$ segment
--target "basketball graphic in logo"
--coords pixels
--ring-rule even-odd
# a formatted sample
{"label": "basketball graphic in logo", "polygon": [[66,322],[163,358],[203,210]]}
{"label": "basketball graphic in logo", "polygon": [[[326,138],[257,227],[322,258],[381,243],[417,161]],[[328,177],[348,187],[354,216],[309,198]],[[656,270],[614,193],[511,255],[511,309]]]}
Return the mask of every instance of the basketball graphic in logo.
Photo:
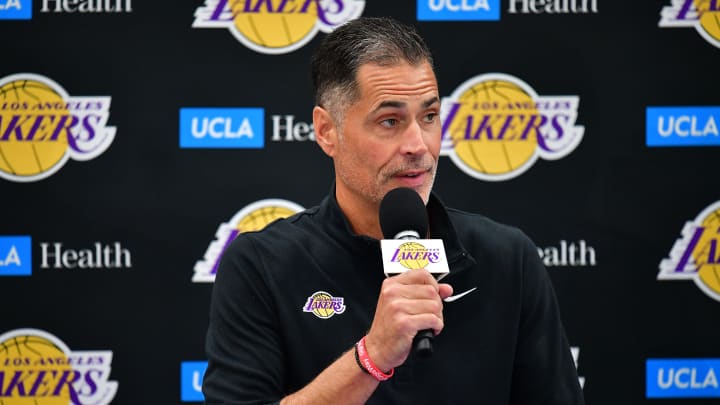
{"label": "basketball graphic in logo", "polygon": [[720,41],[720,3],[716,0],[694,0],[695,7],[696,7],[699,19],[699,24],[702,30],[713,39],[716,41]]}
{"label": "basketball graphic in logo", "polygon": [[291,207],[287,204],[281,203],[274,204],[270,203],[269,205],[259,205],[256,209],[248,211],[238,222],[236,228],[239,233],[254,231],[259,231],[275,220],[288,217],[300,211],[299,207]]}
{"label": "basketball graphic in logo", "polygon": [[404,267],[408,269],[425,269],[429,262],[426,248],[422,244],[415,242],[406,242],[401,245],[397,254],[399,263]]}
{"label": "basketball graphic in logo", "polygon": [[196,262],[192,281],[197,282],[214,282],[221,255],[238,234],[247,232],[260,231],[269,224],[279,219],[286,218],[303,210],[303,207],[293,202],[281,199],[265,199],[249,204],[238,211],[229,222],[221,224],[215,234],[216,239],[212,241],[206,251],[202,260]]}
{"label": "basketball graphic in logo", "polygon": [[44,331],[36,329],[16,329],[0,335],[0,380],[2,391],[0,402],[4,405],[106,405],[112,402],[119,384],[115,381],[108,381],[111,371],[112,351],[72,351],[58,338]]}
{"label": "basketball graphic in logo", "polygon": [[686,222],[682,230],[680,238],[676,241],[671,250],[668,258],[662,260],[660,264],[660,270],[657,276],[657,280],[692,280],[706,295],[720,302],[720,200],[705,208],[693,221]]}
{"label": "basketball graphic in logo", "polygon": [[659,27],[664,28],[692,27],[696,29],[701,36],[709,43],[716,47],[720,48],[720,1],[716,0],[665,0],[671,3],[661,10],[661,18],[658,24]]}
{"label": "basketball graphic in logo", "polygon": [[720,207],[718,209],[708,214],[702,222],[701,227],[706,230],[699,239],[696,248],[692,254],[696,267],[699,269],[697,275],[701,282],[720,297],[720,250],[717,243],[720,239]]}
{"label": "basketball graphic in logo", "polygon": [[[57,120],[66,120],[69,114],[64,105],[64,96],[43,82],[28,79],[11,81],[0,87],[0,98],[4,107],[1,111],[3,122],[0,126],[0,133],[6,133],[9,129],[13,131],[0,141],[0,171],[6,173],[11,176],[26,177],[36,176],[44,172],[53,170],[56,165],[62,165],[61,161],[65,159],[68,146],[67,139],[58,137],[54,140],[47,134],[38,135],[32,128],[43,115],[47,115],[47,109],[51,110]],[[11,127],[13,119],[19,121],[13,112],[21,112],[28,118]]]}
{"label": "basketball graphic in logo", "polygon": [[470,176],[487,181],[501,181],[511,179],[525,172],[540,158],[547,160],[557,160],[571,153],[579,145],[584,133],[584,127],[575,125],[579,100],[578,96],[540,96],[528,85],[519,79],[499,72],[475,76],[461,84],[451,95],[443,100],[441,113],[442,131],[441,155],[448,156],[463,171]]}
{"label": "basketball graphic in logo", "polygon": [[106,126],[109,114],[110,97],[72,97],[58,84],[46,77],[29,73],[10,75],[0,79],[0,177],[11,181],[22,182],[38,181],[54,174],[70,159],[81,161],[90,160],[104,153],[113,141],[115,134],[115,128]]}
{"label": "basketball graphic in logo", "polygon": [[[512,82],[503,80],[493,80],[475,83],[459,97],[460,107],[458,114],[462,117],[478,117],[482,120],[478,123],[471,119],[455,120],[448,134],[452,140],[457,157],[467,165],[471,170],[492,176],[514,171],[529,163],[534,156],[537,143],[528,133],[523,133],[520,126],[510,125],[516,110],[512,106],[531,106],[533,102],[532,96]],[[531,108],[523,110],[530,116],[537,115],[537,111]]]}
{"label": "basketball graphic in logo", "polygon": [[320,32],[329,33],[341,24],[359,17],[364,9],[365,1],[359,0],[309,1],[296,2],[281,0],[205,0],[205,5],[196,9],[193,28],[224,28],[229,30],[240,43],[257,52],[274,55],[292,52],[304,46]]}
{"label": "basketball graphic in logo", "polygon": [[242,36],[260,48],[281,49],[289,47],[296,43],[301,42],[304,38],[313,33],[317,20],[317,3],[310,3],[304,13],[288,12],[289,8],[276,12],[270,12],[269,7],[263,12],[251,12],[253,1],[247,0],[230,1],[231,9],[235,17],[233,21],[235,27]]}

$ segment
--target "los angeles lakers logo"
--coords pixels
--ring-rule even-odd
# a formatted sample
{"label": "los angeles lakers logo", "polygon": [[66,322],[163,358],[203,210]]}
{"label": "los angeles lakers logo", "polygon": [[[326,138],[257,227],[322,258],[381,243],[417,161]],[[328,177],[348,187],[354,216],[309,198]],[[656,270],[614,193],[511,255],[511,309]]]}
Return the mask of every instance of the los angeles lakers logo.
{"label": "los angeles lakers logo", "polygon": [[720,242],[720,200],[703,210],[693,221],[686,222],[681,234],[681,238],[676,241],[670,252],[670,257],[661,261],[657,280],[692,280],[705,294],[720,302]]}
{"label": "los angeles lakers logo", "polygon": [[113,141],[116,128],[107,126],[111,97],[70,96],[62,87],[47,77],[28,73],[8,76],[0,79],[0,178],[18,182],[29,182],[36,181],[49,177],[61,169],[68,160],[85,161],[92,159],[104,153]]}
{"label": "los angeles lakers logo", "polygon": [[46,332],[35,329],[18,329],[0,335],[0,375],[6,378],[0,378],[2,403],[6,405],[23,405],[28,404],[47,405],[64,404],[87,405],[103,405],[111,403],[117,391],[118,382],[108,380],[111,372],[112,351],[72,351],[58,338]]}
{"label": "los angeles lakers logo", "polygon": [[663,8],[661,12],[661,17],[658,26],[664,28],[687,27],[694,27],[703,38],[711,44],[720,48],[720,0],[671,0],[672,4]]}
{"label": "los angeles lakers logo", "polygon": [[345,311],[346,307],[344,303],[344,298],[340,297],[334,297],[328,293],[323,291],[318,291],[309,297],[303,307],[303,312],[312,313],[319,318],[324,319],[330,318],[336,314],[341,314]]}
{"label": "los angeles lakers logo", "polygon": [[423,269],[427,267],[429,263],[437,263],[440,259],[440,253],[439,249],[429,249],[417,242],[406,242],[399,246],[396,250],[391,260],[393,262],[398,262],[404,267],[411,270],[416,269]]}
{"label": "los angeles lakers logo", "polygon": [[441,155],[449,156],[454,163],[467,174],[476,178],[489,181],[503,181],[520,175],[530,168],[539,157],[548,160],[557,160],[571,153],[581,141],[584,133],[584,127],[576,125],[579,96],[538,96],[532,88],[519,79],[505,74],[493,73],[476,76],[463,83],[448,97],[443,99],[441,115],[443,124],[442,133]]}
{"label": "los angeles lakers logo", "polygon": [[346,22],[358,18],[364,9],[365,1],[354,0],[205,0],[205,5],[196,9],[195,18],[192,27],[197,28],[227,28],[244,45],[257,52],[268,54],[279,54],[288,53],[298,49],[306,44],[320,31],[327,33]]}
{"label": "los angeles lakers logo", "polygon": [[198,261],[194,268],[193,282],[214,282],[220,259],[227,246],[241,233],[260,230],[275,220],[288,217],[303,210],[303,207],[290,201],[279,199],[266,199],[249,204],[236,213],[230,221],[220,225],[215,235],[216,239],[210,244],[202,260]]}

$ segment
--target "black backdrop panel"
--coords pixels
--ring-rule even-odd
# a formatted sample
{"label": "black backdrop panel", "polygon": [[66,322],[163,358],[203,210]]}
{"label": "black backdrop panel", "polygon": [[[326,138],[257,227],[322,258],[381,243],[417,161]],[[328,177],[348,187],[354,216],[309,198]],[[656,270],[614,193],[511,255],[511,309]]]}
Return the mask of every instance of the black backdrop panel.
{"label": "black backdrop panel", "polygon": [[[286,2],[299,15],[286,15],[294,30],[285,40],[275,34],[276,17],[260,13],[231,20],[227,10],[200,28],[204,9],[236,2],[0,1],[0,37],[4,38],[0,67],[0,294],[8,304],[0,319],[0,396],[6,404],[32,397],[30,381],[23,395],[12,377],[33,370],[58,370],[33,392],[51,394],[56,386],[79,403],[177,403],[190,397],[192,373],[181,377],[181,362],[202,361],[212,276],[194,280],[200,262],[211,262],[232,231],[259,224],[239,221],[262,201],[272,206],[311,207],[327,193],[333,178],[332,163],[314,143],[311,134],[312,91],[309,76],[309,55],[337,15],[299,16],[304,6],[314,8],[317,1]],[[503,179],[477,179],[448,156],[441,157],[435,189],[450,206],[479,213],[521,228],[536,242],[554,283],[588,404],[634,404],[654,402],[646,385],[676,373],[665,392],[680,393],[665,403],[686,403],[683,395],[698,394],[697,403],[711,403],[720,393],[709,374],[720,371],[717,360],[708,367],[666,363],[659,371],[650,367],[648,359],[719,359],[720,275],[718,240],[718,135],[712,124],[720,120],[720,30],[709,17],[718,19],[717,2],[509,1],[488,1],[501,9],[498,21],[418,21],[414,2],[329,1],[344,8],[345,15],[390,16],[417,26],[434,52],[440,90],[448,110],[452,93],[468,80],[490,74],[530,90],[534,101],[555,97],[575,97],[575,108],[518,111],[563,116],[559,123],[582,129],[582,138],[561,157],[539,158],[519,174]],[[241,147],[181,148],[181,132],[192,130],[180,120],[180,109],[225,109],[235,117],[214,122],[218,134],[239,133],[248,108],[261,109],[262,116],[246,122],[263,147],[244,148],[246,139],[235,137]],[[704,138],[709,146],[647,147],[646,135],[658,121],[646,122],[647,107],[697,107],[673,128],[675,138]],[[6,19],[16,3],[33,8],[30,19]],[[484,1],[427,1],[435,6],[470,8]],[[518,157],[517,143],[493,144],[484,132],[485,142]],[[249,24],[255,24],[269,51],[252,42]],[[674,17],[675,27],[660,26],[661,12],[674,4],[664,15]],[[237,2],[240,9],[283,2]],[[683,114],[670,112],[663,117],[665,125]],[[479,122],[484,112],[462,112]],[[66,383],[79,375],[93,382]],[[551,129],[539,130],[551,142]],[[665,259],[668,276],[659,277]],[[209,131],[199,143],[211,141]],[[693,231],[702,235],[692,244]],[[684,367],[696,374],[679,374]]]}

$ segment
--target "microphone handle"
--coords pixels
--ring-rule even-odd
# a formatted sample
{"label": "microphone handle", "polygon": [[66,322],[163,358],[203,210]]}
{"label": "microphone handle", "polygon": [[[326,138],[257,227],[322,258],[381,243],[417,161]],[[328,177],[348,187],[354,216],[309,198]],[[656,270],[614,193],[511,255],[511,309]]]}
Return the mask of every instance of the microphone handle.
{"label": "microphone handle", "polygon": [[[418,332],[413,341],[413,345],[415,353],[418,357],[430,357],[433,353],[433,345],[434,333],[432,329],[426,329]],[[399,233],[394,239],[415,240],[419,239],[419,234],[415,231],[405,231],[406,234]]]}
{"label": "microphone handle", "polygon": [[418,332],[415,337],[413,343],[415,354],[419,357],[428,357],[432,355],[433,351],[433,344],[434,334],[432,329],[426,329]]}

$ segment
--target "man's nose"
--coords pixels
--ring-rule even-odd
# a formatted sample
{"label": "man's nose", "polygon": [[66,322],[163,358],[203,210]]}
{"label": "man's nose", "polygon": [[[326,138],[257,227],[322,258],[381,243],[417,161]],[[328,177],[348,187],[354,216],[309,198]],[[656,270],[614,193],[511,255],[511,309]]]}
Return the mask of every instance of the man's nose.
{"label": "man's nose", "polygon": [[420,125],[417,121],[413,120],[404,131],[402,138],[401,154],[413,155],[422,154],[428,150],[426,145],[423,131]]}

